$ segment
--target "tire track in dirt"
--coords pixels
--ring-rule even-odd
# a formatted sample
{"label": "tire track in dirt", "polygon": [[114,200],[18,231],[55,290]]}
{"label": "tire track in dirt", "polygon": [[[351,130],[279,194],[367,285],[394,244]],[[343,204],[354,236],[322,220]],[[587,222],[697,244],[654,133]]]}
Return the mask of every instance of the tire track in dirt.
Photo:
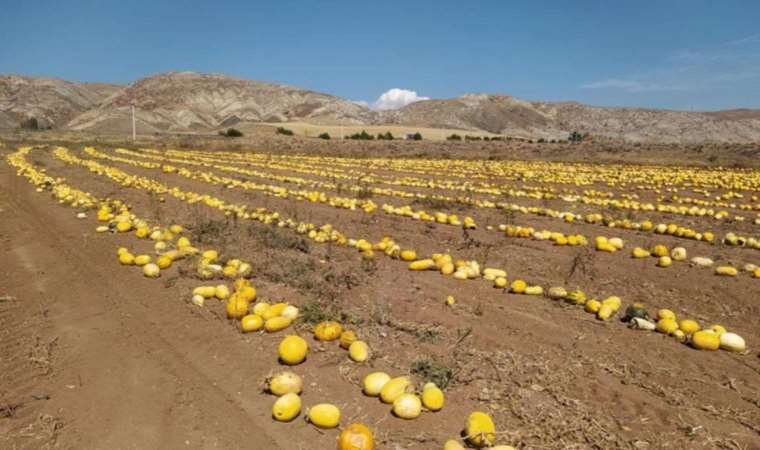
{"label": "tire track in dirt", "polygon": [[[2,337],[3,398],[28,399],[36,390],[51,398],[18,408],[18,416],[0,420],[8,447],[137,448],[240,448],[242,436],[253,434],[261,448],[287,448],[268,436],[267,430],[258,427],[249,406],[225,390],[224,377],[239,364],[224,357],[204,359],[215,346],[244,345],[240,342],[208,342],[203,324],[188,326],[172,315],[172,306],[156,296],[156,285],[141,279],[127,279],[111,259],[116,243],[89,239],[70,211],[56,208],[48,198],[36,198],[33,190],[4,166],[0,168],[0,198],[5,216],[0,225],[0,235],[6,243],[1,254],[10,263],[3,275],[0,295],[10,295],[17,300],[1,303]],[[46,375],[31,375],[29,341],[45,344],[55,342]],[[54,433],[48,440],[32,436],[29,429],[42,417],[54,417]]]}

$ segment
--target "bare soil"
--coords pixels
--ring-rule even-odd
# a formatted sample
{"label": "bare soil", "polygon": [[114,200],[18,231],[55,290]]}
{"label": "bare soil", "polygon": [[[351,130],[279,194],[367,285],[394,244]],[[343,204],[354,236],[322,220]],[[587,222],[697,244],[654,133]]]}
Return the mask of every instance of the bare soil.
{"label": "bare soil", "polygon": [[[292,369],[305,380],[304,406],[327,401],[342,407],[343,425],[360,420],[373,428],[380,449],[436,449],[459,434],[469,411],[488,410],[496,421],[500,443],[531,449],[684,448],[760,449],[760,313],[758,280],[747,277],[721,278],[683,264],[660,270],[653,263],[579,247],[557,247],[486,231],[483,225],[505,222],[504,216],[463,206],[456,213],[473,216],[483,226],[473,232],[378,214],[374,216],[213,186],[169,174],[103,161],[132,173],[149,176],[172,185],[278,211],[378,240],[385,234],[423,253],[446,249],[463,258],[474,258],[544,286],[563,285],[642,302],[652,309],[666,306],[707,325],[719,322],[745,337],[751,353],[699,352],[662,335],[628,329],[618,321],[600,322],[576,307],[542,298],[509,294],[482,282],[462,282],[431,272],[409,272],[403,263],[384,258],[364,263],[354,250],[312,243],[289,231],[229,220],[219,212],[122,188],[81,168],[62,164],[45,146],[30,159],[78,187],[99,196],[115,195],[127,201],[141,218],[187,225],[196,241],[254,263],[253,282],[264,299],[291,301],[313,320],[322,316],[342,319],[370,343],[374,358],[364,366],[352,363],[338,347],[314,342],[307,321],[295,329],[313,346],[307,362]],[[278,369],[276,346],[284,333],[243,335],[225,316],[223,303],[208,302],[203,309],[189,304],[190,290],[200,283],[174,268],[157,280],[145,279],[137,269],[118,266],[115,249],[123,245],[148,254],[151,245],[128,235],[97,235],[95,218],[77,219],[73,210],[56,204],[46,193],[39,193],[4,162],[0,162],[0,251],[5,262],[0,281],[0,448],[207,448],[334,449],[336,430],[320,431],[300,419],[285,425],[270,418],[273,397],[261,392],[261,380]],[[614,154],[595,144],[573,147],[488,144],[329,143],[264,135],[254,142],[269,151],[350,155],[438,156],[482,158],[647,162],[694,164],[756,164],[756,153],[705,147],[713,162],[696,150],[684,159],[681,148],[625,148]],[[447,382],[445,409],[408,422],[390,416],[388,406],[361,394],[361,377],[376,370]],[[618,229],[628,248],[662,242],[723,261],[760,263],[758,250],[723,247]],[[598,226],[522,216],[520,224],[593,236],[606,233]],[[118,144],[114,138],[55,136],[81,158],[84,143],[96,143],[102,151]],[[178,144],[206,149],[230,147],[230,141],[176,139],[165,142],[145,141],[140,144],[156,148]],[[719,237],[727,230],[754,230],[749,224],[709,223]],[[3,157],[20,142],[8,141],[0,150]],[[448,294],[458,301],[452,309],[443,304]],[[652,213],[654,220],[686,220]]]}

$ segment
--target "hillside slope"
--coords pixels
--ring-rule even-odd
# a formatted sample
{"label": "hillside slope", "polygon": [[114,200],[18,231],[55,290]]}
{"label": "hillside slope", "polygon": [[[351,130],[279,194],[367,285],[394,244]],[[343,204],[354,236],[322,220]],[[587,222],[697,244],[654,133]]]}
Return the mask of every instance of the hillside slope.
{"label": "hillside slope", "polygon": [[0,128],[14,128],[30,118],[35,117],[41,127],[60,127],[76,116],[95,107],[108,96],[121,88],[117,86],[103,83],[76,83],[53,78],[39,78],[11,75],[0,75]]}
{"label": "hillside slope", "polygon": [[399,124],[479,130],[529,138],[565,139],[572,130],[594,135],[635,142],[676,142],[685,143],[708,142],[760,142],[760,111],[748,110],[725,111],[709,113],[630,108],[610,108],[589,106],[573,102],[555,103],[530,102],[507,96],[470,94],[455,99],[422,101],[382,114],[380,120]]}
{"label": "hillside slope", "polygon": [[136,82],[107,99],[95,109],[86,112],[69,123],[68,128],[80,130],[112,130],[114,123],[128,123],[129,105],[134,104],[137,109],[137,116],[143,125],[155,130],[172,131],[205,130],[231,125],[241,121],[262,122],[279,122],[291,120],[307,120],[319,123],[360,122],[370,112],[365,108],[337,97],[288,86],[238,79],[222,75],[209,75],[190,72],[174,72],[149,77]]}
{"label": "hillside slope", "polygon": [[16,128],[33,116],[41,126],[101,133],[129,133],[131,129],[130,105],[135,104],[139,132],[210,132],[240,123],[295,122],[323,125],[394,125],[479,131],[532,139],[566,139],[570,132],[577,131],[598,137],[635,142],[662,143],[737,143],[760,142],[760,110],[741,109],[712,112],[684,112],[652,109],[596,107],[573,102],[552,103],[528,101],[505,95],[469,94],[457,98],[420,101],[396,110],[375,111],[339,97],[284,85],[239,79],[225,75],[188,72],[172,72],[148,77],[125,86],[102,83],[76,83],[52,78],[35,78],[11,75],[0,76],[0,128]]}

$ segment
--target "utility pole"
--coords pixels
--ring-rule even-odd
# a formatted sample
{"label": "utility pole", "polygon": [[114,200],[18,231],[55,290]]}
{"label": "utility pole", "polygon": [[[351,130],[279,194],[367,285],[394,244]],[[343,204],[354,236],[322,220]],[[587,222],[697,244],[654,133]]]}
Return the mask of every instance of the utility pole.
{"label": "utility pole", "polygon": [[132,138],[133,142],[136,141],[136,127],[135,112],[135,108],[134,104],[131,105],[132,125]]}

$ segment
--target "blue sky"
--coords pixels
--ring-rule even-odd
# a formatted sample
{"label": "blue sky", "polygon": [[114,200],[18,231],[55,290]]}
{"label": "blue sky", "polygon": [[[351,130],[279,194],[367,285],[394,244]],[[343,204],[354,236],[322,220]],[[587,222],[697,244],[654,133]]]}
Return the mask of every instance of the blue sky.
{"label": "blue sky", "polygon": [[392,87],[413,91],[420,96],[444,98],[471,92],[502,93],[533,100],[574,100],[598,105],[655,107],[688,110],[708,110],[738,107],[760,108],[760,0],[691,0],[629,1],[624,0],[502,1],[229,1],[19,1],[3,0],[0,9],[0,73],[54,76],[75,81],[104,81],[126,83],[154,73],[175,70],[226,73],[244,78],[280,82],[371,103]]}

